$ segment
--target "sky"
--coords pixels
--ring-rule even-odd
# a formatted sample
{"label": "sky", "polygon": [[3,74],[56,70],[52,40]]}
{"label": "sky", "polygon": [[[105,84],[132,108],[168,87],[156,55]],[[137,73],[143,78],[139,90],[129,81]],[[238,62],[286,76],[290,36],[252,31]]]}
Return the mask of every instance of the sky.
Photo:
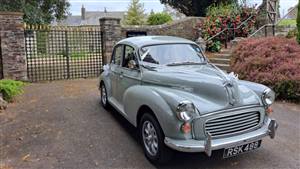
{"label": "sky", "polygon": [[[69,0],[70,4],[71,2],[70,12],[74,15],[80,15],[82,6],[83,4],[87,11],[103,11],[105,7],[107,10],[108,11],[126,11],[128,7],[131,0]],[[151,12],[152,8],[154,12],[158,12],[163,10],[164,6],[164,5],[161,4],[159,0],[140,0],[140,2],[144,4],[144,8],[147,13]]]}
{"label": "sky", "polygon": [[[84,5],[87,11],[103,11],[105,7],[108,11],[126,11],[128,7],[131,0],[68,0],[71,4],[70,11],[73,15],[80,15],[81,7],[83,5]],[[144,4],[145,11],[148,13],[152,10],[156,12],[162,11],[164,7],[165,6],[161,4],[159,0],[140,0],[140,2]],[[286,14],[289,8],[294,6],[297,4],[298,0],[280,0],[280,10],[281,14]],[[254,4],[259,4],[263,1],[261,0],[247,0],[249,3]]]}

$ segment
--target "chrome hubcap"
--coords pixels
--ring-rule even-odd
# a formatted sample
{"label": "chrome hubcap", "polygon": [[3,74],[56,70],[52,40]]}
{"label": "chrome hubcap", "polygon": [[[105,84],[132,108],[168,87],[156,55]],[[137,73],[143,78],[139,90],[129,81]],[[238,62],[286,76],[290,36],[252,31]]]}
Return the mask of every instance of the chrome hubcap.
{"label": "chrome hubcap", "polygon": [[102,86],[101,89],[101,99],[103,104],[106,105],[107,99],[106,94],[106,90],[104,86]]}
{"label": "chrome hubcap", "polygon": [[143,142],[147,151],[151,156],[155,156],[157,154],[158,150],[158,139],[156,131],[153,125],[150,121],[146,121],[143,123],[142,132]]}

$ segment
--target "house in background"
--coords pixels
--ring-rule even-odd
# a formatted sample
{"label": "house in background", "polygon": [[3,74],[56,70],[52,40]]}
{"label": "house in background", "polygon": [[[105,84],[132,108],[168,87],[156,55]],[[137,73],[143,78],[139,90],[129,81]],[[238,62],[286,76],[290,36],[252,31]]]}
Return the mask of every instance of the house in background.
{"label": "house in background", "polygon": [[297,19],[298,7],[298,5],[297,5],[293,7],[288,10],[289,13],[286,18],[291,19]]}
{"label": "house in background", "polygon": [[68,15],[66,19],[59,21],[55,21],[51,24],[54,26],[74,26],[93,25],[99,25],[99,19],[103,17],[110,17],[123,19],[126,12],[127,11],[107,11],[106,8],[102,11],[86,11],[85,7],[83,6],[82,5],[81,11],[81,15]]}

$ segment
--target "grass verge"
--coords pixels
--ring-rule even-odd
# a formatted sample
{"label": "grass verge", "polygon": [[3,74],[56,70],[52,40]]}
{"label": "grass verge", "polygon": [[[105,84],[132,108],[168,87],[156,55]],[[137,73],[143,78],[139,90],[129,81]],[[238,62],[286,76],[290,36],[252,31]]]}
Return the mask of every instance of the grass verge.
{"label": "grass verge", "polygon": [[4,80],[0,80],[0,93],[4,94],[3,95],[3,99],[9,102],[13,101],[13,98],[18,95],[22,93],[23,91],[23,87],[25,84],[24,82],[12,80],[6,79],[2,79]]}

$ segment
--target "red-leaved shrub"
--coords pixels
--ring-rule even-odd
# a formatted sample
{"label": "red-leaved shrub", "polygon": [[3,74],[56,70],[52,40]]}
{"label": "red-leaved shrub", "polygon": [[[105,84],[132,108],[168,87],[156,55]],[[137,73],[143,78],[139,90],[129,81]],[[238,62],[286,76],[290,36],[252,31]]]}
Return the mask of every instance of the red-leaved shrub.
{"label": "red-leaved shrub", "polygon": [[267,37],[269,38],[247,39],[239,43],[235,49],[234,48],[231,64],[232,71],[238,73],[240,78],[246,80],[264,84],[272,88],[277,93],[277,98],[281,99],[285,99],[292,100],[298,102],[300,101],[300,46],[294,39],[290,39],[275,37]]}

